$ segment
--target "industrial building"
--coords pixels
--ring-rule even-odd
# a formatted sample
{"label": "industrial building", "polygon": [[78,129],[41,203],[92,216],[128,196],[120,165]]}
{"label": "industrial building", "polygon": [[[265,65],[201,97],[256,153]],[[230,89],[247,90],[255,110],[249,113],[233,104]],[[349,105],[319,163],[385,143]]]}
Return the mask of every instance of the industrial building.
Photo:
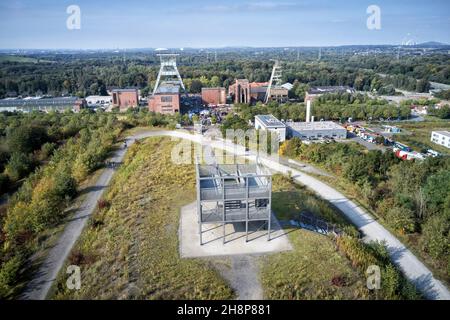
{"label": "industrial building", "polygon": [[49,111],[59,111],[72,110],[77,112],[86,107],[86,100],[75,97],[66,97],[46,98],[35,97],[31,98],[8,98],[0,100],[0,112],[4,112],[7,111],[12,112],[19,111],[23,112],[40,111],[48,112]]}
{"label": "industrial building", "polygon": [[272,132],[276,132],[278,135],[279,142],[281,142],[285,141],[286,137],[286,125],[282,122],[270,114],[271,115],[256,115],[255,118],[255,129],[265,130],[268,131]]}
{"label": "industrial building", "polygon": [[248,242],[249,227],[253,229],[266,227],[268,231],[268,240],[270,240],[271,212],[271,193],[272,187],[271,174],[263,167],[258,164],[238,164],[228,165],[224,164],[206,165],[196,164],[196,170],[197,192],[197,203],[198,221],[200,240],[200,245],[203,245],[202,234],[207,231],[203,229],[203,225],[218,225],[222,227],[223,237],[223,243],[226,244],[226,224],[245,226],[246,240]]}
{"label": "industrial building", "polygon": [[115,89],[113,90],[112,91],[112,103],[113,107],[119,107],[120,112],[121,111],[125,111],[129,108],[139,107],[139,101],[138,90],[136,89]]}
{"label": "industrial building", "polygon": [[213,88],[202,88],[201,96],[202,98],[202,103],[206,105],[221,105],[226,104],[226,89],[223,87],[217,87]]}
{"label": "industrial building", "polygon": [[447,148],[450,148],[450,132],[448,131],[432,131],[431,136],[431,142],[443,146]]}
{"label": "industrial building", "polygon": [[316,122],[289,122],[287,123],[289,135],[292,137],[298,137],[302,139],[311,139],[328,138],[345,139],[347,136],[347,130],[343,127],[331,121],[320,121]]}
{"label": "industrial building", "polygon": [[[234,103],[241,103],[250,104],[259,101],[265,101],[269,86],[269,82],[251,82],[247,79],[237,79],[236,82],[229,87],[229,94],[233,99]],[[280,102],[284,102],[288,100],[288,89],[281,87],[271,87],[269,99],[270,101],[275,100]]]}
{"label": "industrial building", "polygon": [[159,86],[157,90],[148,100],[148,104],[149,110],[155,112],[165,114],[169,114],[178,113],[180,110],[180,87],[177,85],[164,84]]}
{"label": "industrial building", "polygon": [[314,122],[314,116],[312,116],[311,104],[311,100],[307,100],[306,113],[306,122],[287,122],[288,132],[289,136],[294,137],[298,137],[302,139],[311,139],[328,138],[345,139],[347,136],[347,129],[331,121],[324,121]]}
{"label": "industrial building", "polygon": [[325,94],[340,93],[348,93],[352,94],[356,92],[355,91],[354,89],[348,86],[317,86],[315,87],[311,87],[306,93],[305,97],[305,101],[312,101],[318,97],[319,97]]}
{"label": "industrial building", "polygon": [[159,54],[160,60],[160,68],[152,95],[148,98],[148,107],[150,111],[166,114],[171,114],[180,112],[180,105],[181,91],[185,92],[185,88],[177,67],[176,60],[177,54]]}

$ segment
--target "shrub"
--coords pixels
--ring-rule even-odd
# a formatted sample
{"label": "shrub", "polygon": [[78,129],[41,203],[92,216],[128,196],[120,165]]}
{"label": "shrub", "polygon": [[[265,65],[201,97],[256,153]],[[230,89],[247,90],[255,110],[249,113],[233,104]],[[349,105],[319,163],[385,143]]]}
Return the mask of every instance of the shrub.
{"label": "shrub", "polygon": [[429,218],[424,225],[422,232],[423,236],[421,243],[422,249],[430,254],[434,258],[438,258],[448,256],[450,253],[450,224],[449,217],[447,217],[443,214],[439,215],[436,215]]}
{"label": "shrub", "polygon": [[18,181],[31,171],[33,167],[33,164],[30,156],[20,152],[14,152],[11,157],[6,166],[6,173],[12,181]]}
{"label": "shrub", "polygon": [[0,270],[0,299],[5,299],[12,295],[13,291],[13,285],[16,279],[17,274],[23,262],[21,255],[16,255],[5,262],[1,265]]}

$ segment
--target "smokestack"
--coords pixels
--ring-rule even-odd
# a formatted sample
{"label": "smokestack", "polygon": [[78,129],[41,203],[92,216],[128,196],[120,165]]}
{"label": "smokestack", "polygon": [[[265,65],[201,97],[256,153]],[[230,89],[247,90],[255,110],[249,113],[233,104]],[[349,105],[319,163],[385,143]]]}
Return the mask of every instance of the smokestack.
{"label": "smokestack", "polygon": [[313,115],[311,118],[311,122],[314,122],[315,118]]}
{"label": "smokestack", "polygon": [[311,116],[311,101],[309,100],[307,100],[306,115],[306,122],[310,122]]}

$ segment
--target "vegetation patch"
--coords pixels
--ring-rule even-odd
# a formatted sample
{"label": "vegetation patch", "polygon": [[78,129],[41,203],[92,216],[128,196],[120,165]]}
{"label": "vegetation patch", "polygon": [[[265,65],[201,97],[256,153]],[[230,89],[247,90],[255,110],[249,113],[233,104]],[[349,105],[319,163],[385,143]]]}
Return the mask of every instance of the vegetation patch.
{"label": "vegetation patch", "polygon": [[73,260],[77,259],[81,261],[82,280],[81,290],[71,291],[65,287],[65,273],[61,272],[53,297],[57,299],[229,299],[233,297],[233,292],[214,269],[211,261],[198,259],[180,259],[179,253],[178,231],[180,208],[195,200],[195,173],[193,165],[174,165],[171,160],[171,150],[175,143],[167,138],[150,138],[138,144],[133,145],[127,154],[124,163],[115,176],[103,201],[109,205],[100,207],[92,218],[88,228],[84,231],[71,256]]}

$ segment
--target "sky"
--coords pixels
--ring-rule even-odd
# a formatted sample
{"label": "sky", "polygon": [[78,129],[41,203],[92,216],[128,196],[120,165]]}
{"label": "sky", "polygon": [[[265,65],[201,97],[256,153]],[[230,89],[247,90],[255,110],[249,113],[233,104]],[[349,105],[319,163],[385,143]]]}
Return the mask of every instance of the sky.
{"label": "sky", "polygon": [[[317,46],[332,46],[356,44],[400,44],[408,41],[418,43],[432,41],[450,43],[450,0],[444,0],[255,0],[116,0],[0,0],[0,49],[107,49],[177,47],[205,48],[237,46],[260,47]],[[68,29],[66,23],[70,16],[66,11],[70,5],[78,5],[80,12],[80,29]],[[369,29],[366,22],[370,15],[366,9],[371,5],[377,5],[380,9],[380,29]]]}

